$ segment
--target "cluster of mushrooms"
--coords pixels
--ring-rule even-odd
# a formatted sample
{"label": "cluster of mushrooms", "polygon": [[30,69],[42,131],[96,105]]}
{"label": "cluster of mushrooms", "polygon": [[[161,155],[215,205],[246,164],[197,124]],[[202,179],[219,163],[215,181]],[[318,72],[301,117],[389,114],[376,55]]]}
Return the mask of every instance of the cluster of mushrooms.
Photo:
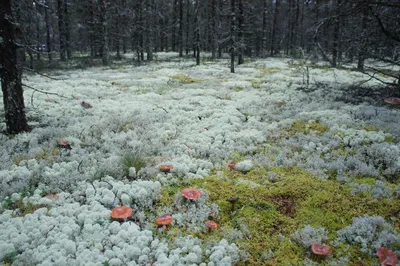
{"label": "cluster of mushrooms", "polygon": [[[111,214],[111,218],[114,220],[124,221],[128,218],[132,216],[133,212],[131,207],[126,206],[121,206],[112,209]],[[182,197],[191,201],[197,200],[202,196],[202,192],[200,190],[193,188],[184,188],[181,193]],[[160,215],[156,220],[156,225],[160,228],[164,226],[167,227],[173,221],[173,217],[170,215]],[[218,225],[215,221],[211,220],[207,220],[204,225],[208,228],[208,232],[210,232],[218,227]],[[212,215],[209,216],[212,217]]]}

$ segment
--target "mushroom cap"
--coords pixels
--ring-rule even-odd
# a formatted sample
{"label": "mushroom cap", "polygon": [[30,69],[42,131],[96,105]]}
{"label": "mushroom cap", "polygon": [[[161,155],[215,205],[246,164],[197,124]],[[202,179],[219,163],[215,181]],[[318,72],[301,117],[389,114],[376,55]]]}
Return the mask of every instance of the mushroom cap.
{"label": "mushroom cap", "polygon": [[389,104],[396,105],[400,105],[400,98],[396,97],[388,97],[390,98],[385,98],[384,101],[385,102]]}
{"label": "mushroom cap", "polygon": [[57,194],[48,194],[43,197],[49,199],[53,201],[57,201],[59,199],[59,195]]}
{"label": "mushroom cap", "polygon": [[122,207],[117,207],[112,209],[111,216],[112,218],[117,219],[125,219],[131,216],[133,212],[132,213],[132,208],[125,206],[120,206]]}
{"label": "mushroom cap", "polygon": [[312,252],[315,254],[324,256],[329,255],[332,249],[331,248],[331,247],[323,245],[317,244],[313,244],[311,248],[312,248]]}
{"label": "mushroom cap", "polygon": [[218,224],[215,222],[211,220],[209,220],[205,222],[205,224],[208,228],[215,229],[218,227]]}
{"label": "mushroom cap", "polygon": [[399,261],[395,253],[392,251],[383,247],[380,247],[377,251],[377,256],[379,257],[380,263],[381,265],[390,266],[396,266]]}
{"label": "mushroom cap", "polygon": [[231,170],[232,169],[236,167],[236,163],[231,162],[231,163],[228,164],[228,166]]}
{"label": "mushroom cap", "polygon": [[64,140],[60,141],[58,141],[58,145],[62,146],[66,146],[69,145],[69,142]]}
{"label": "mushroom cap", "polygon": [[161,215],[163,216],[159,216],[156,220],[156,224],[159,225],[169,225],[172,221],[173,220],[172,216],[168,215]]}
{"label": "mushroom cap", "polygon": [[193,188],[186,188],[182,190],[182,196],[190,200],[194,200],[200,198],[202,196],[202,192],[200,190]]}
{"label": "mushroom cap", "polygon": [[159,165],[159,170],[162,172],[166,172],[166,173],[171,171],[173,168],[173,166],[171,165]]}
{"label": "mushroom cap", "polygon": [[239,197],[236,196],[228,199],[227,200],[228,202],[233,203],[234,203],[239,200]]}

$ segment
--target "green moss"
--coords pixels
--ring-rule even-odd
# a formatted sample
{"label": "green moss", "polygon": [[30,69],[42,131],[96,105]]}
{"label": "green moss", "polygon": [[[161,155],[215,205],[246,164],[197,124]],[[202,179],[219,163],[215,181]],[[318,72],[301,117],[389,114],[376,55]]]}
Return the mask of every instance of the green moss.
{"label": "green moss", "polygon": [[250,81],[253,87],[253,88],[257,88],[257,89],[261,88],[261,85],[265,82],[262,80],[252,80]]}
{"label": "green moss", "polygon": [[[291,234],[305,225],[310,225],[316,227],[323,227],[330,233],[328,244],[335,239],[337,231],[352,223],[352,219],[365,214],[374,215],[380,215],[386,218],[395,217],[400,207],[400,202],[386,199],[382,200],[375,200],[370,196],[366,197],[362,195],[351,196],[351,187],[344,186],[333,180],[319,180],[307,172],[299,168],[273,168],[269,170],[277,173],[280,177],[278,181],[272,184],[268,180],[268,170],[256,168],[246,174],[236,171],[224,170],[222,175],[217,176],[213,175],[200,180],[198,179],[191,180],[187,183],[164,188],[160,204],[166,206],[171,205],[177,192],[185,186],[196,187],[209,192],[209,203],[216,203],[220,206],[219,223],[225,234],[234,228],[242,231],[246,237],[235,241],[240,247],[249,253],[249,260],[238,265],[303,265],[309,251],[291,241]],[[171,229],[170,236],[174,237],[184,234],[191,234],[206,240],[223,238],[227,236],[218,231],[209,234],[188,232],[183,229]],[[355,264],[359,259],[371,264],[376,263],[376,258],[360,252],[357,245],[350,246],[351,263]],[[235,196],[240,197],[232,214],[231,210],[231,204],[226,200]],[[348,254],[346,244],[335,248],[335,254],[341,253]],[[247,180],[261,185],[253,188],[238,182],[241,180]],[[322,265],[329,265],[328,261],[313,256],[310,258]],[[267,250],[271,250],[275,255],[266,261],[265,256]],[[361,180],[368,183],[373,182],[368,177]],[[288,200],[292,206],[290,210],[287,205]],[[241,154],[234,154],[239,158]]]}
{"label": "green moss", "polygon": [[323,125],[316,121],[311,123],[300,120],[297,120],[293,122],[292,126],[286,129],[289,133],[290,137],[300,133],[305,134],[309,134],[312,132],[319,136],[322,135],[329,130],[329,126]]}
{"label": "green moss", "polygon": [[199,83],[202,82],[198,79],[192,78],[188,75],[180,74],[176,74],[178,75],[171,76],[170,78],[177,80],[182,84],[184,84]]}
{"label": "green moss", "polygon": [[264,74],[272,74],[281,72],[281,69],[279,68],[260,68],[259,71]]}
{"label": "green moss", "polygon": [[243,88],[241,87],[236,87],[232,88],[232,89],[237,92],[242,91],[243,91]]}

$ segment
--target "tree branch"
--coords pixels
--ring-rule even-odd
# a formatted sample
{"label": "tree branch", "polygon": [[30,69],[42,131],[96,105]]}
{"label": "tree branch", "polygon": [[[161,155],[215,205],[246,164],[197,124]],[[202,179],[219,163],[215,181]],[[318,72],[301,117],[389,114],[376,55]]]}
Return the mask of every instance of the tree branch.
{"label": "tree branch", "polygon": [[35,91],[48,95],[54,95],[59,96],[59,97],[68,99],[68,97],[61,95],[57,93],[48,92],[40,90],[25,84],[22,84],[22,86],[26,87]]}

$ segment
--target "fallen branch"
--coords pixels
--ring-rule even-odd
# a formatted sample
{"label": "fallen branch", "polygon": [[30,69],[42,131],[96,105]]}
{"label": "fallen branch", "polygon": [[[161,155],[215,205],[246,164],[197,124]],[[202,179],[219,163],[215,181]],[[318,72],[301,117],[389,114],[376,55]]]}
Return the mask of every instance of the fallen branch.
{"label": "fallen branch", "polygon": [[57,93],[48,92],[40,90],[25,84],[22,84],[22,86],[26,87],[35,91],[38,92],[48,95],[54,95],[59,96],[59,97],[68,99],[68,97],[61,95]]}
{"label": "fallen branch", "polygon": [[42,76],[50,79],[60,81],[60,80],[64,80],[66,79],[61,79],[52,77],[38,72],[35,70],[25,67],[22,68],[25,70],[27,70],[35,73]]}

